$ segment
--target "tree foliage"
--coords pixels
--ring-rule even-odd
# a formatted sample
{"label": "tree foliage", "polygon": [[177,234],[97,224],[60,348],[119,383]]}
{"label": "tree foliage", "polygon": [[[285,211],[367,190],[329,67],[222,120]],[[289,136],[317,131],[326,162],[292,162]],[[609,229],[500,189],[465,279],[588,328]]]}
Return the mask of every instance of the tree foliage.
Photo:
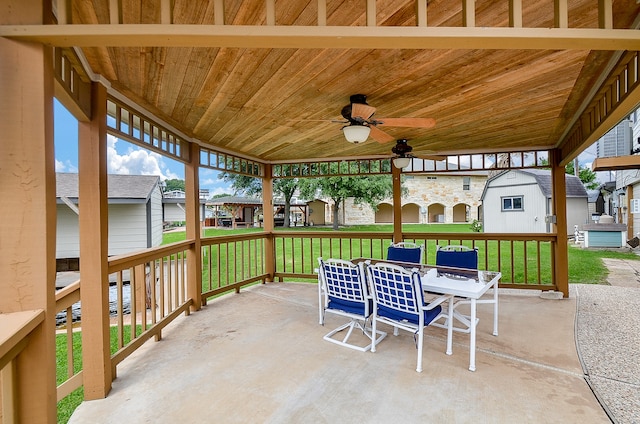
{"label": "tree foliage", "polygon": [[[234,193],[249,196],[256,196],[262,194],[262,181],[260,178],[247,176],[228,172],[223,172],[218,177],[224,180],[231,183],[231,187],[234,191]],[[298,179],[294,178],[273,179],[273,188],[274,196],[281,196],[284,201],[284,227],[290,227],[290,212],[291,200],[298,187]]]}
{"label": "tree foliage", "polygon": [[[391,176],[387,175],[368,175],[364,176],[340,176],[317,178],[301,179],[299,183],[301,196],[308,199],[312,199],[318,197],[324,197],[332,199],[333,203],[333,229],[338,230],[338,217],[340,206],[345,199],[352,197],[355,203],[367,203],[375,210],[379,202],[391,196],[393,191]],[[332,164],[332,167],[337,168],[332,171],[336,174],[338,164]]]}
{"label": "tree foliage", "polygon": [[176,190],[185,191],[185,181],[180,179],[168,179],[164,181],[164,191],[171,191]]}
{"label": "tree foliage", "polygon": [[[579,166],[579,174],[578,176],[585,187],[590,190],[595,189],[599,186],[598,182],[596,180],[597,177],[595,172],[588,168],[584,166]],[[565,167],[565,172],[571,175],[575,175],[574,161],[570,161]],[[542,159],[541,162],[542,165],[549,165],[548,159]]]}

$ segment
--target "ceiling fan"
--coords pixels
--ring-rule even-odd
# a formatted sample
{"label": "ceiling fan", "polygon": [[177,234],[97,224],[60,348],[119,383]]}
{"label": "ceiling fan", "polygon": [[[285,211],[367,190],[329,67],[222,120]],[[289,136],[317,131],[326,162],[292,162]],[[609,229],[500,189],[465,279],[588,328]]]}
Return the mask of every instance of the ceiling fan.
{"label": "ceiling fan", "polygon": [[[392,159],[394,166],[401,169],[406,167],[410,164],[412,159],[418,158],[411,153],[413,149],[408,143],[408,139],[398,139],[395,146],[391,150],[396,156]],[[448,156],[438,155],[422,155],[418,159],[426,159],[430,160],[439,161],[446,160]]]}
{"label": "ceiling fan", "polygon": [[[395,140],[393,136],[378,128],[383,126],[394,127],[421,128],[431,128],[435,126],[435,119],[431,118],[371,118],[376,111],[375,107],[371,106],[366,103],[366,95],[362,94],[350,95],[350,103],[342,108],[341,114],[349,125],[343,127],[343,131],[347,140],[356,143],[365,141],[367,136],[371,136],[376,141],[380,143],[384,143]],[[349,140],[349,132],[358,133],[353,135],[358,139]]]}

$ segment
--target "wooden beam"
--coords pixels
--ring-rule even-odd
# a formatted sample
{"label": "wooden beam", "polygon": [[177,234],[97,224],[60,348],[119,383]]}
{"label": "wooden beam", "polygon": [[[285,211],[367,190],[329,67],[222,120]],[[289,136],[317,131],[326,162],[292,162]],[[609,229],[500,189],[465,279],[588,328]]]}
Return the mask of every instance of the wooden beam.
{"label": "wooden beam", "polygon": [[475,0],[462,0],[462,11],[463,27],[475,27]]}
{"label": "wooden beam", "polygon": [[172,17],[171,0],[161,0],[161,19],[160,17],[161,24],[171,24],[172,22]]}
{"label": "wooden beam", "polygon": [[565,165],[577,154],[595,142],[623,119],[634,109],[640,105],[640,77],[636,64],[640,57],[640,52],[634,51],[628,51],[621,55],[610,73],[593,96],[589,104],[581,114],[566,136],[558,143],[561,151],[561,165]]}
{"label": "wooden beam", "polygon": [[225,24],[224,13],[224,0],[214,0],[214,24],[217,25],[223,25]]}
{"label": "wooden beam", "polygon": [[552,191],[552,210],[551,214],[555,217],[555,224],[553,228],[557,236],[557,240],[555,244],[553,266],[554,279],[557,288],[561,291],[566,299],[569,295],[568,260],[568,243],[567,220],[566,185],[565,169],[564,165],[560,165],[560,153],[557,149],[550,152],[551,177]]}
{"label": "wooden beam", "polygon": [[568,7],[567,0],[554,0],[554,26],[557,28],[568,28]]}
{"label": "wooden beam", "polygon": [[420,27],[424,27],[428,26],[427,16],[427,0],[416,0],[415,10],[416,16],[416,25]]}
{"label": "wooden beam", "polygon": [[[0,205],[0,214],[3,222],[0,247],[0,271],[2,275],[0,286],[0,312],[9,313],[31,310],[44,310],[44,320],[39,322],[25,341],[26,346],[12,363],[12,403],[17,423],[47,423],[56,421],[55,330],[56,228],[56,200],[55,159],[53,137],[53,108],[54,82],[52,48],[0,39],[0,91],[2,98],[0,105],[0,177],[7,193]],[[27,0],[0,3],[0,25],[21,22],[43,22],[44,16],[51,17],[50,2]],[[8,414],[5,419],[10,422],[11,418]]]}
{"label": "wooden beam", "polygon": [[522,17],[522,0],[509,0],[509,26],[519,28],[523,26]]}
{"label": "wooden beam", "polygon": [[111,25],[122,24],[122,7],[121,0],[109,0],[109,16]]}
{"label": "wooden beam", "polygon": [[265,167],[265,174],[262,179],[263,217],[264,232],[270,234],[264,241],[264,267],[265,273],[269,276],[266,281],[273,281],[275,274],[275,246],[273,234],[274,228],[273,185],[272,165],[268,164]]}
{"label": "wooden beam", "polygon": [[326,0],[317,0],[317,25],[320,26],[326,26],[327,13],[327,9]]}
{"label": "wooden beam", "polygon": [[402,221],[401,184],[401,169],[392,164],[392,175],[393,197],[393,243],[403,242]]}
{"label": "wooden beam", "polygon": [[630,169],[635,169],[640,168],[640,155],[629,155],[627,156],[609,157],[597,158],[593,161],[592,170],[595,171],[612,171]]}
{"label": "wooden beam", "polygon": [[190,154],[189,156],[190,160],[185,167],[185,178],[186,210],[185,214],[186,222],[186,236],[188,240],[194,240],[194,245],[188,250],[187,257],[187,297],[193,301],[190,308],[192,312],[201,309],[202,278],[201,239],[201,221],[204,217],[200,216],[199,162],[200,158],[199,147],[196,143],[189,143]]}
{"label": "wooden beam", "polygon": [[613,29],[613,15],[612,0],[598,0],[598,8],[599,28],[606,29]]}
{"label": "wooden beam", "polygon": [[635,237],[634,230],[634,219],[633,215],[631,211],[631,202],[634,197],[634,190],[633,185],[629,185],[625,188],[627,189],[626,203],[627,211],[627,240],[631,239]]}
{"label": "wooden beam", "polygon": [[107,155],[106,104],[107,95],[105,87],[98,83],[92,83],[92,107],[95,113],[91,122],[79,122],[78,147],[79,173],[79,215],[80,253],[81,261],[80,274],[82,283],[81,300],[83,307],[82,323],[84,396],[86,400],[105,398],[111,389],[112,373],[110,354],[110,336],[108,266],[108,215],[107,192]]}
{"label": "wooden beam", "polygon": [[369,27],[374,27],[377,25],[376,18],[376,0],[366,0],[366,25]]}
{"label": "wooden beam", "polygon": [[275,26],[276,24],[275,13],[275,0],[265,0],[266,14],[266,25],[271,26]]}
{"label": "wooden beam", "polygon": [[145,24],[134,25],[0,25],[0,37],[64,47],[216,47],[265,48],[408,49],[497,49],[554,50],[569,49],[592,50],[640,50],[640,31],[621,29],[504,28],[402,27],[342,27],[328,26],[320,27],[282,26],[178,25]]}

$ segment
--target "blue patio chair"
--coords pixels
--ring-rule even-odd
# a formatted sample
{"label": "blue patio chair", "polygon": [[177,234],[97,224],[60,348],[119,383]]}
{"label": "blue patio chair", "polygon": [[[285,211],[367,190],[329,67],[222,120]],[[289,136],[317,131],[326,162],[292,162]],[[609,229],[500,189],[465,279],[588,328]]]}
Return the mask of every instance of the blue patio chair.
{"label": "blue patio chair", "polygon": [[[348,318],[348,322],[333,330],[324,336],[325,340],[360,351],[365,351],[369,350],[386,336],[385,332],[372,330],[367,328],[367,322],[371,315],[373,302],[366,283],[363,262],[357,265],[345,260],[335,259],[324,261],[319,257],[319,284],[322,285],[319,292],[324,299],[321,317],[321,324],[324,324],[324,314],[329,313]],[[362,331],[369,342],[366,346],[360,346],[354,343],[349,343],[349,339],[356,328]],[[346,330],[345,338],[339,339],[333,337]]]}
{"label": "blue patio chair", "polygon": [[397,242],[399,243],[392,244],[388,247],[387,256],[387,260],[394,261],[398,261],[422,264],[424,253],[424,245],[418,245],[412,242]]}
{"label": "blue patio chair", "polygon": [[[476,270],[478,270],[478,249],[460,245],[449,245],[442,247],[438,246],[436,253],[436,266],[442,266]],[[453,327],[454,331],[466,333],[470,332],[471,321],[471,317],[456,310],[459,306],[471,303],[468,299],[454,301],[452,317],[463,324],[463,327]],[[448,321],[443,323],[434,323],[435,326],[446,328],[448,327]],[[476,317],[476,324],[480,320]]]}
{"label": "blue patio chair", "polygon": [[[394,335],[398,334],[398,328],[418,335],[417,344],[418,354],[416,372],[422,372],[422,357],[424,333],[424,328],[434,321],[444,316],[447,311],[452,310],[452,296],[444,295],[437,298],[428,303],[424,300],[420,276],[417,270],[407,270],[402,267],[382,262],[366,267],[369,282],[373,296],[373,316],[372,331],[377,331],[377,323],[384,323],[394,327]],[[448,330],[447,347],[452,339],[452,331]],[[441,304],[449,300],[449,308],[443,309]],[[376,348],[374,344],[370,350],[374,353]]]}
{"label": "blue patio chair", "polygon": [[450,245],[442,247],[438,246],[436,253],[436,266],[443,266],[470,269],[478,269],[478,252],[477,248],[470,248],[466,246],[458,245]]}

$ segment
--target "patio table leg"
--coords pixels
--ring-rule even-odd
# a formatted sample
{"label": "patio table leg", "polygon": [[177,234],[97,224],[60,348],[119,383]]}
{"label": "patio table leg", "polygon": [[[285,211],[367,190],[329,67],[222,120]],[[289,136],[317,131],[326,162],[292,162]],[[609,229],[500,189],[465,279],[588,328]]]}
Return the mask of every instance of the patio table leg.
{"label": "patio table leg", "polygon": [[475,298],[471,298],[471,311],[470,334],[470,362],[469,371],[476,371],[475,359],[476,339],[476,328],[477,324],[476,317],[476,310],[477,302]]}
{"label": "patio table leg", "polygon": [[494,290],[494,323],[493,334],[494,336],[498,336],[498,281],[496,281],[493,288]]}
{"label": "patio table leg", "polygon": [[447,338],[447,344],[446,355],[452,355],[452,342],[453,326],[454,304],[454,299],[452,295],[449,300],[449,312],[447,320],[448,325],[447,330],[448,331]]}

